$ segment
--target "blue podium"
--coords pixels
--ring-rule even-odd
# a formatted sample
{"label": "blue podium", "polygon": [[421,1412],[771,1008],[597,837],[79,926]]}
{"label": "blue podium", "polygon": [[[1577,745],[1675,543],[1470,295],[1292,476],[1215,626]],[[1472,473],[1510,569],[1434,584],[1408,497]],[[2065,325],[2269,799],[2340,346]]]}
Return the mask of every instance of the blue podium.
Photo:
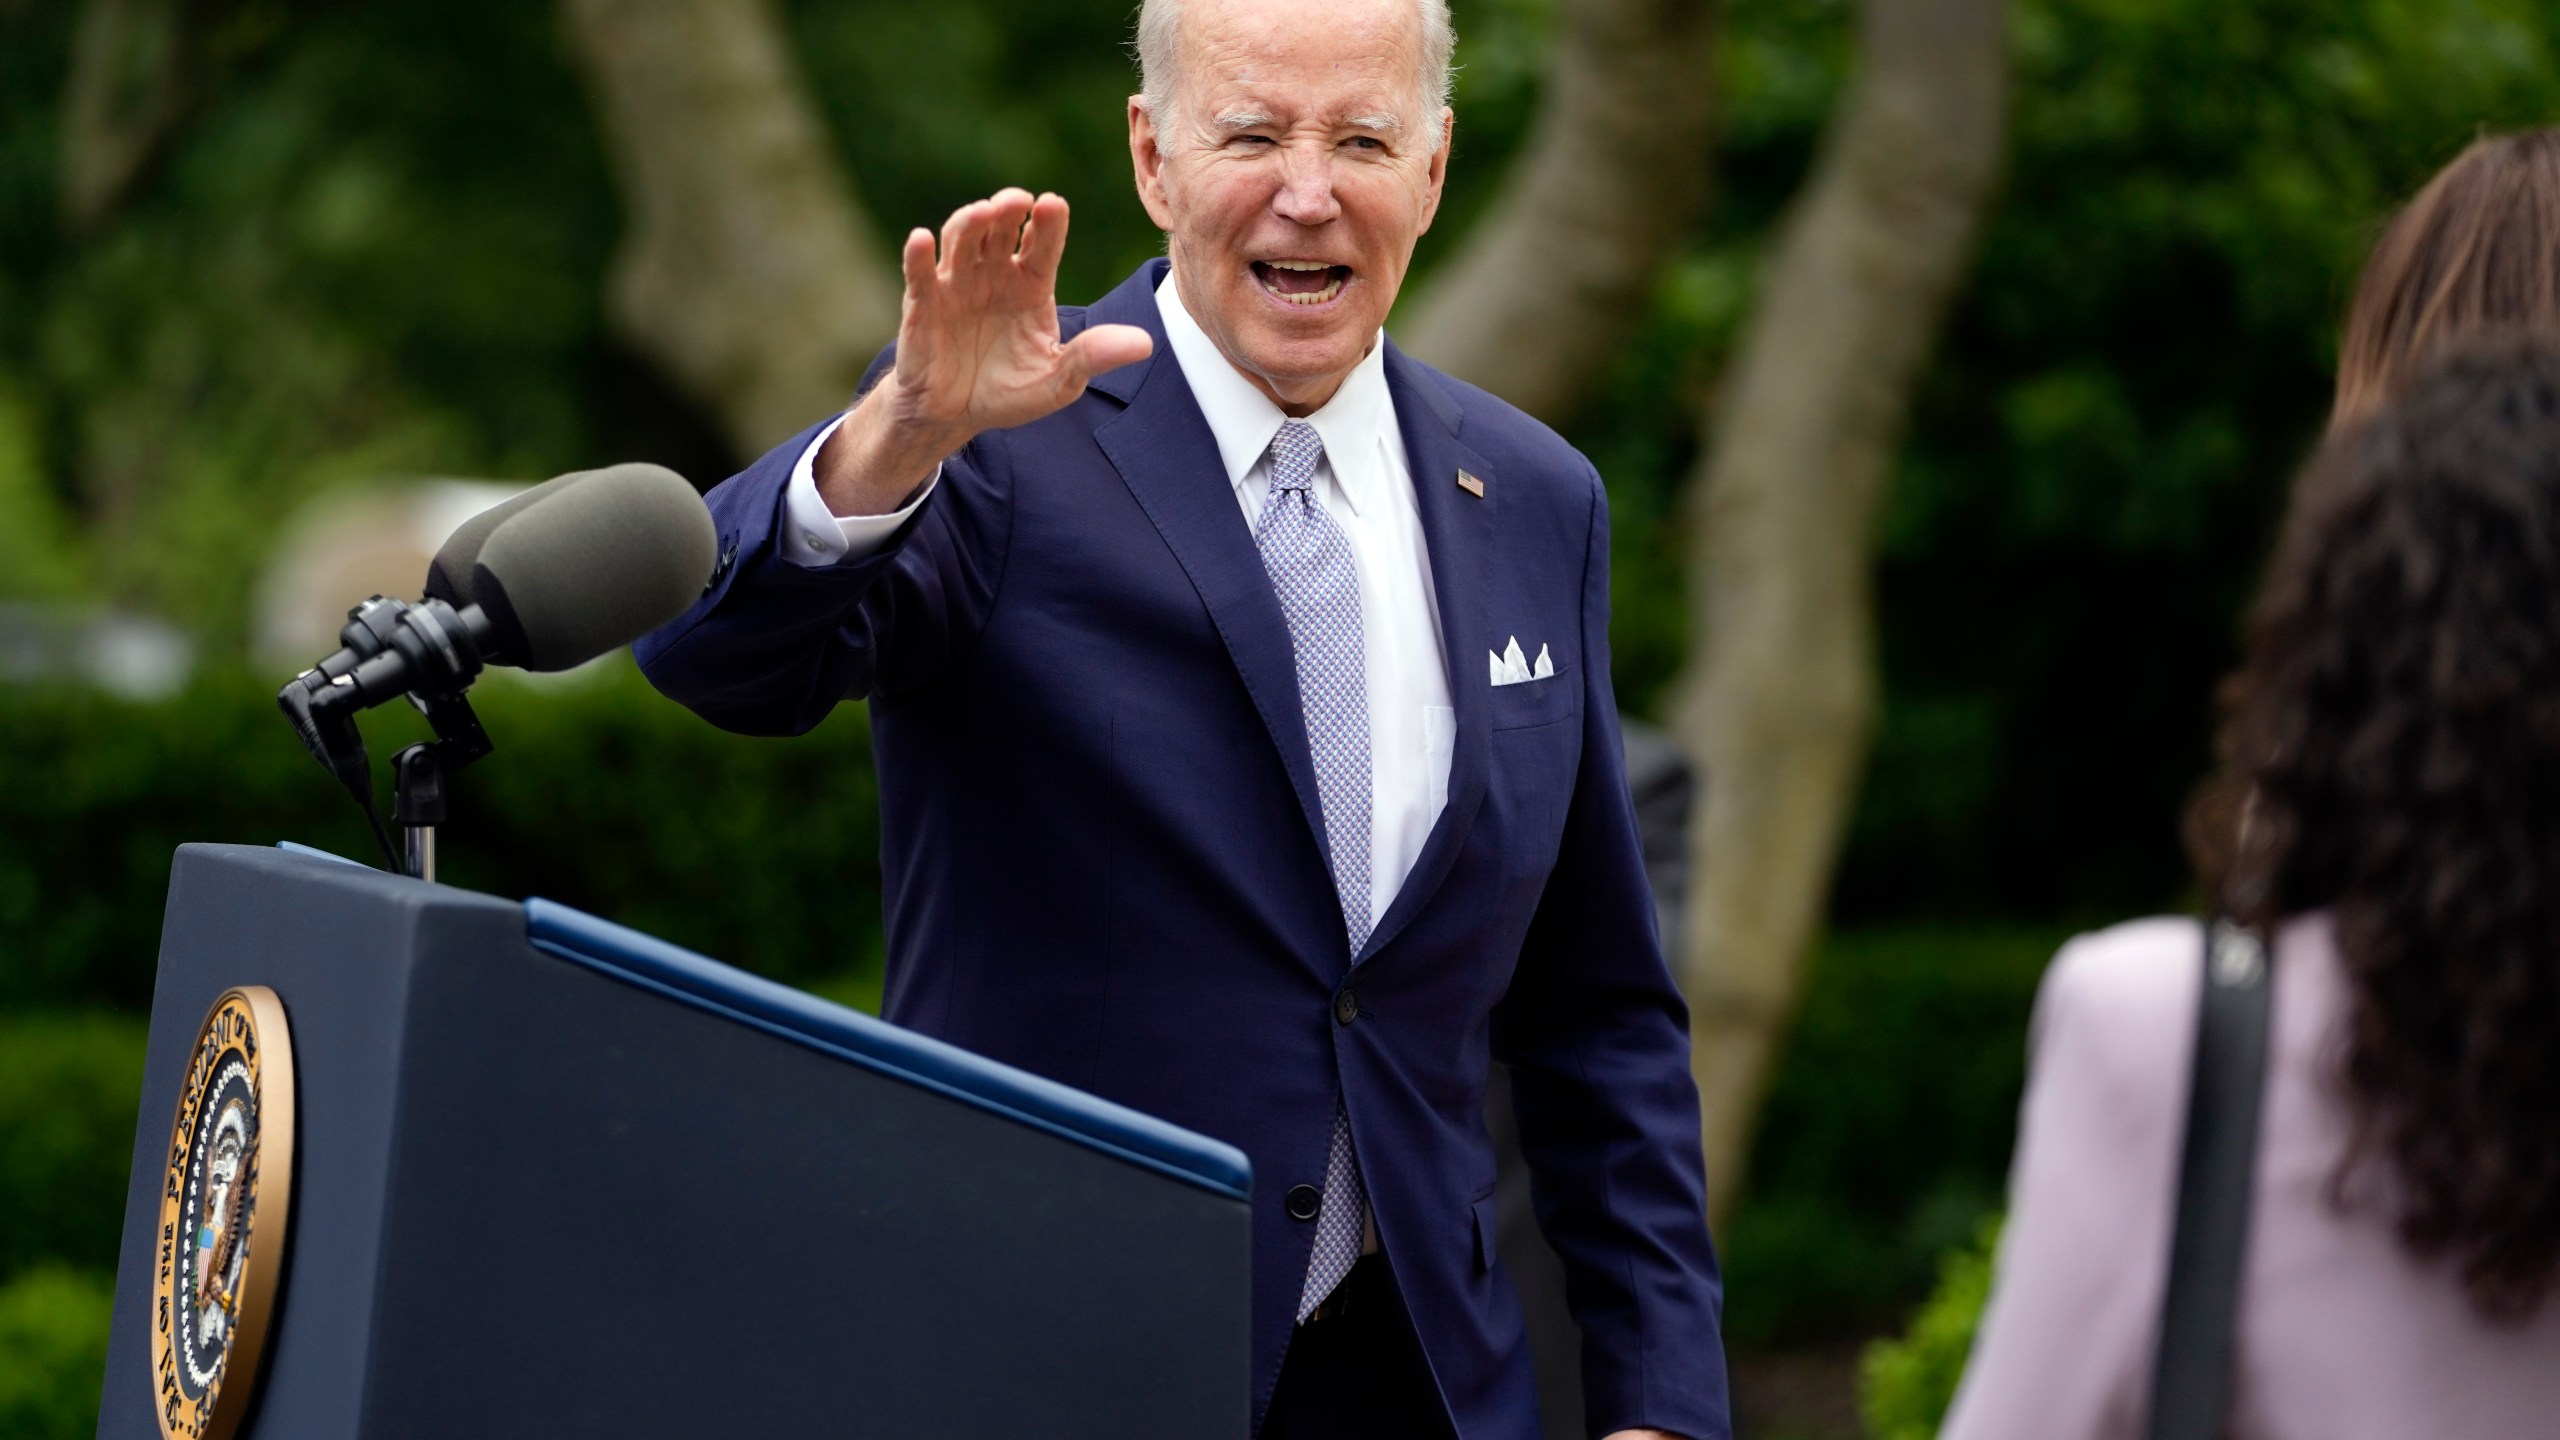
{"label": "blue podium", "polygon": [[[248,1437],[844,1436],[1243,1440],[1249,1423],[1249,1165],[1235,1149],[553,904],[508,902],[304,853],[194,845],[178,852],[169,895],[99,1433],[108,1440],[151,1440],[179,1420],[167,1293],[219,1339],[239,1274],[276,1261],[255,1386],[217,1429]],[[248,986],[282,1009],[290,1065],[262,1027],[268,1091],[289,1084],[289,1122],[269,1121],[252,1166],[258,1216],[242,1218],[222,1149],[218,1011]],[[182,1094],[211,1096],[173,1132]],[[290,1168],[289,1212],[275,1197],[278,1166]]]}

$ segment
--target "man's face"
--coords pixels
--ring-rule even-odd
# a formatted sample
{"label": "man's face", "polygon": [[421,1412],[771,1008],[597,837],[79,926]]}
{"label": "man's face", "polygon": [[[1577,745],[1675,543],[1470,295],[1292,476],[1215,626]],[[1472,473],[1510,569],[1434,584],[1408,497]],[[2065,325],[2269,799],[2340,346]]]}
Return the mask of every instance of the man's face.
{"label": "man's face", "polygon": [[1415,0],[1188,0],[1180,16],[1181,71],[1160,129],[1132,98],[1131,141],[1140,194],[1155,222],[1168,233],[1178,287],[1187,307],[1228,357],[1285,409],[1302,414],[1322,404],[1364,355],[1396,298],[1415,244],[1436,211],[1445,169],[1448,114],[1420,85],[1421,22]]}

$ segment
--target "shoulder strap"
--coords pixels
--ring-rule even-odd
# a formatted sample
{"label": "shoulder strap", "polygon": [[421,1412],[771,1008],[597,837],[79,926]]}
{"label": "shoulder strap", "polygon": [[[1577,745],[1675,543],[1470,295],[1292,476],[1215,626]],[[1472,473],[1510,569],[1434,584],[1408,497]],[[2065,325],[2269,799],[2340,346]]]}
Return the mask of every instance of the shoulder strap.
{"label": "shoulder strap", "polygon": [[2266,946],[2252,931],[2218,920],[2205,927],[2202,988],[2173,1234],[2151,1398],[2148,1440],[2215,1440],[2227,1418],[2240,1283],[2246,1251],[2269,1034],[2272,970]]}

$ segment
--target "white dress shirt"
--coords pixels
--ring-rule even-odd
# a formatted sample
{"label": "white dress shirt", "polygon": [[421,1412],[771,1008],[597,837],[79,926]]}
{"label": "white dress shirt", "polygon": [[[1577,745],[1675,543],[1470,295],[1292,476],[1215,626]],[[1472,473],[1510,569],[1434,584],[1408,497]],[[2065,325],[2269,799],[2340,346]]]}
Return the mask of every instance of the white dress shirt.
{"label": "white dress shirt", "polygon": [[[1456,729],[1435,589],[1401,432],[1384,375],[1383,334],[1323,408],[1306,417],[1325,443],[1314,492],[1351,547],[1360,589],[1371,746],[1371,922],[1383,916],[1411,870],[1446,800]],[[1155,294],[1172,352],[1215,438],[1221,461],[1248,530],[1256,526],[1268,496],[1271,443],[1287,416],[1226,358],[1182,303],[1169,272]],[[931,481],[901,511],[879,516],[835,516],[817,492],[812,461],[835,427],[830,424],[801,453],[787,488],[781,553],[789,563],[815,568],[878,549],[930,495]]]}

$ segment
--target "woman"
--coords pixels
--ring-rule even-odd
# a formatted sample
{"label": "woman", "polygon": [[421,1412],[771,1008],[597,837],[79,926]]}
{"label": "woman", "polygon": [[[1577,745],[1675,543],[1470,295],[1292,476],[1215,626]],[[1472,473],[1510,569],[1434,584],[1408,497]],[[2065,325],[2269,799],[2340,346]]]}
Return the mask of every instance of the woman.
{"label": "woman", "polygon": [[[2560,348],[2560,138],[2543,133],[2482,141],[2433,181],[2384,236],[2356,297],[2331,440],[2303,477],[2227,703],[2223,775],[2198,803],[2191,828],[2209,895],[2273,941],[2275,1002],[2228,1433],[2245,1438],[2560,1435],[2560,1302],[2550,1299],[2560,1242]],[[2147,1416],[2200,981],[2198,924],[2161,918],[2080,938],[2058,956],[2041,993],[1999,1279],[1944,1435],[1952,1440],[2140,1436]]]}

